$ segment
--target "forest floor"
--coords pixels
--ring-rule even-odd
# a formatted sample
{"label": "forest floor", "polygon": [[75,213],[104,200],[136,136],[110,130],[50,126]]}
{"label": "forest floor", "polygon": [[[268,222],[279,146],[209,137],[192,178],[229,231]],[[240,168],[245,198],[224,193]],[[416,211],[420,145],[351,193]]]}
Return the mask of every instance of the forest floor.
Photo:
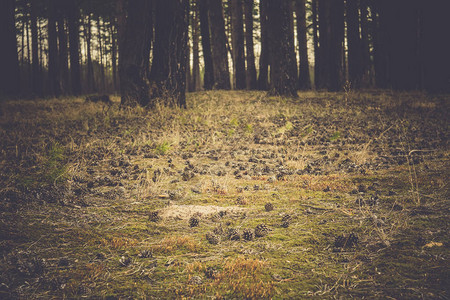
{"label": "forest floor", "polygon": [[419,93],[395,93],[388,91],[333,93],[305,92],[296,100],[265,96],[263,92],[215,91],[188,94],[186,110],[163,107],[150,111],[138,108],[119,110],[119,97],[113,97],[114,103],[110,108],[100,103],[85,103],[84,98],[0,102],[0,299],[80,298],[129,299],[205,298],[224,299],[337,299],[446,299],[450,298],[449,229],[449,112],[450,96],[431,96]]}

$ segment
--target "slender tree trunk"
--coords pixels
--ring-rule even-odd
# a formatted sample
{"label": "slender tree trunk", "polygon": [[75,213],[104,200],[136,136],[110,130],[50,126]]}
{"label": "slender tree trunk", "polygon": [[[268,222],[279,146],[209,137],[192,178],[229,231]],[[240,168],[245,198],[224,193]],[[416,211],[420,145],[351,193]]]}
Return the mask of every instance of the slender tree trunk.
{"label": "slender tree trunk", "polygon": [[299,89],[303,90],[307,90],[311,88],[311,84],[309,68],[309,64],[307,44],[306,19],[306,5],[305,0],[297,0],[296,3],[297,30],[297,36],[299,48],[299,56],[300,60],[299,67]]}
{"label": "slender tree trunk", "polygon": [[96,91],[96,87],[92,59],[91,44],[92,36],[92,32],[91,15],[89,15],[87,19],[87,22],[84,27],[85,27],[86,44],[87,68],[87,80],[88,92],[92,93]]}
{"label": "slender tree trunk", "polygon": [[254,0],[244,0],[245,27],[245,36],[246,52],[247,72],[246,76],[247,80],[246,84],[247,88],[253,90],[257,88],[257,82],[255,62],[254,48],[253,35],[253,18]]}
{"label": "slender tree trunk", "polygon": [[48,59],[49,57],[48,65],[50,92],[50,94],[56,97],[59,97],[61,93],[59,70],[58,61],[58,47],[56,25],[56,5],[55,0],[51,0],[48,9]]}
{"label": "slender tree trunk", "polygon": [[371,77],[370,70],[372,69],[370,57],[369,33],[369,27],[368,20],[369,16],[368,5],[368,0],[360,0],[361,24],[361,48],[362,58],[361,56],[362,64],[362,85],[368,87],[371,81]]}
{"label": "slender tree trunk", "polygon": [[424,86],[426,90],[432,93],[450,93],[450,42],[447,36],[445,38],[446,31],[450,26],[450,18],[447,16],[450,9],[450,3],[447,1],[440,1],[435,0],[420,2],[422,15],[422,39],[420,42],[424,51],[422,52]]}
{"label": "slender tree trunk", "polygon": [[19,91],[19,87],[20,83],[19,78],[19,63],[18,59],[16,35],[15,20],[15,7],[14,0],[5,0],[0,2],[0,39],[2,42],[3,53],[0,57],[0,93],[10,96],[17,95]]}
{"label": "slender tree trunk", "polygon": [[32,1],[31,6],[31,13],[30,17],[31,23],[31,36],[32,42],[31,40],[32,56],[32,91],[34,95],[38,97],[42,97],[42,78],[40,70],[39,53],[39,40],[37,22],[36,9],[37,11],[36,3]]}
{"label": "slender tree trunk", "polygon": [[97,33],[98,31],[97,37],[98,43],[99,63],[100,67],[101,85],[101,91],[104,92],[106,88],[105,67],[105,52],[103,46],[104,44],[102,30],[103,32],[103,27],[102,25],[100,16],[97,16]]}
{"label": "slender tree trunk", "polygon": [[76,96],[81,94],[81,76],[80,67],[79,44],[79,9],[74,1],[68,0],[68,19],[69,37],[70,65],[70,72],[71,82],[72,94]]}
{"label": "slender tree trunk", "polygon": [[320,50],[319,39],[318,30],[319,32],[318,11],[318,0],[312,0],[311,4],[312,8],[312,20],[313,32],[314,54],[314,86],[316,90],[321,88],[321,65],[320,58],[321,54]]}
{"label": "slender tree trunk", "polygon": [[204,66],[204,90],[212,90],[214,83],[214,71],[212,55],[211,47],[210,30],[209,20],[208,13],[208,4],[207,0],[198,0],[199,10],[200,25],[201,38],[203,54]]}
{"label": "slender tree trunk", "polygon": [[209,6],[209,21],[211,28],[211,40],[213,63],[214,67],[213,68],[214,72],[215,88],[220,89],[231,89],[227,50],[227,38],[225,32],[225,24],[222,4],[222,0],[208,0]]}
{"label": "slender tree trunk", "polygon": [[134,106],[138,104],[143,106],[150,105],[149,84],[146,71],[148,62],[147,59],[148,40],[150,37],[148,33],[149,25],[146,23],[150,21],[145,17],[149,14],[147,10],[152,10],[152,2],[145,0],[138,0],[131,2],[125,7],[125,0],[117,0],[119,44],[119,72],[121,96],[121,106]]}
{"label": "slender tree trunk", "polygon": [[59,53],[58,52],[59,60],[59,70],[61,86],[61,93],[66,94],[67,92],[69,79],[68,62],[68,58],[67,37],[65,27],[64,10],[60,9],[57,17],[58,25],[58,39],[59,45],[58,49]]}
{"label": "slender tree trunk", "polygon": [[235,74],[235,85],[234,85],[236,89],[246,89],[246,73],[245,66],[244,43],[243,18],[243,4],[242,0],[231,0],[231,16],[232,38],[232,45],[233,59]]}
{"label": "slender tree trunk", "polygon": [[187,42],[188,40],[188,18],[189,0],[170,0],[163,3],[160,1],[156,2],[156,10],[157,12],[155,20],[155,41],[153,61],[150,75],[150,79],[152,83],[152,98],[161,98],[168,104],[174,104],[182,107],[186,107],[185,95],[186,85]]}
{"label": "slender tree trunk", "polygon": [[270,94],[286,96],[297,97],[297,69],[291,24],[292,12],[291,5],[289,1],[268,0],[267,2],[269,58],[270,66]]}
{"label": "slender tree trunk", "polygon": [[32,63],[31,44],[31,39],[30,35],[31,29],[30,31],[31,24],[30,26],[31,20],[31,12],[29,12],[29,8],[26,9],[27,13],[27,16],[28,18],[26,22],[26,30],[27,50],[27,64],[28,68],[27,70],[28,80],[26,80],[30,83],[29,86],[32,85]]}
{"label": "slender tree trunk", "polygon": [[344,4],[343,0],[319,0],[319,37],[320,49],[319,47],[320,72],[317,76],[321,76],[319,88],[325,88],[331,91],[336,91],[340,90],[343,84],[343,67],[342,63],[344,31]]}
{"label": "slender tree trunk", "polygon": [[268,77],[269,53],[268,27],[267,10],[268,0],[260,0],[260,12],[261,34],[261,50],[259,64],[258,89],[261,90],[268,90]]}
{"label": "slender tree trunk", "polygon": [[388,59],[387,44],[384,44],[388,41],[387,34],[386,22],[382,13],[383,9],[382,4],[383,6],[383,1],[374,1],[372,6],[374,19],[373,23],[374,23],[373,33],[374,35],[374,56],[375,78],[375,84],[377,88],[387,88],[388,84],[388,67],[387,69]]}
{"label": "slender tree trunk", "polygon": [[199,39],[200,35],[199,24],[199,12],[197,4],[195,4],[193,14],[192,30],[193,42],[193,59],[192,76],[192,80],[193,90],[195,91],[200,90],[201,83],[200,82],[199,49]]}
{"label": "slender tree trunk", "polygon": [[114,19],[109,23],[109,27],[111,39],[111,57],[112,61],[111,62],[112,68],[113,86],[113,90],[117,92],[117,64],[116,35],[114,23]]}
{"label": "slender tree trunk", "polygon": [[359,9],[359,0],[347,0],[347,34],[348,56],[348,60],[349,80],[352,84],[352,86],[358,88],[362,80],[363,72],[362,50],[360,34]]}
{"label": "slender tree trunk", "polygon": [[[191,53],[190,48],[191,50],[190,40],[188,39],[187,53],[186,62],[186,81],[187,91],[192,92],[193,92],[193,80],[191,70],[191,65],[190,63],[191,61],[190,56],[191,58]],[[189,26],[188,29],[189,31]]]}

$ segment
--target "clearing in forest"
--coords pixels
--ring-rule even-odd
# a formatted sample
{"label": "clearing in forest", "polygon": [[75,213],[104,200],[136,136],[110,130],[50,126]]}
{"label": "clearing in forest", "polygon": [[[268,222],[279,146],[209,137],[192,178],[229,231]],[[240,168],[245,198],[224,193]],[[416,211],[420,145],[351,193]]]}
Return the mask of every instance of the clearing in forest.
{"label": "clearing in forest", "polygon": [[306,92],[297,99],[268,97],[262,92],[215,91],[187,94],[188,109],[157,107],[151,111],[138,108],[119,110],[118,98],[112,97],[114,104],[105,110],[102,103],[87,103],[80,98],[0,102],[0,298],[104,298],[108,299],[149,298],[285,299],[300,298],[411,298],[445,299],[449,297],[449,201],[448,96],[430,96],[420,93],[365,92],[329,93]]}

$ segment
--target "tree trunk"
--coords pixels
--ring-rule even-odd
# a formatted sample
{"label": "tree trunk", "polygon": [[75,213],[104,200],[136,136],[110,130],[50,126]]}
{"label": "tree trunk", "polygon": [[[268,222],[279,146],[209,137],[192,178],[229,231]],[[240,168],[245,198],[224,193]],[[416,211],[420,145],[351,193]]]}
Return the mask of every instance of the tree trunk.
{"label": "tree trunk", "polygon": [[357,88],[360,87],[363,75],[363,71],[362,50],[360,34],[359,9],[359,0],[347,0],[347,34],[348,56],[348,65],[349,81],[351,82],[352,86]]}
{"label": "tree trunk", "polygon": [[382,14],[383,9],[382,5],[383,5],[382,1],[374,1],[372,6],[374,19],[373,23],[374,25],[373,29],[374,45],[374,56],[375,78],[375,84],[377,88],[387,88],[388,84],[388,58],[387,45],[384,43],[388,40],[387,36],[387,32],[385,16]]}
{"label": "tree trunk", "polygon": [[31,37],[32,43],[31,41],[32,51],[32,89],[33,95],[38,97],[42,97],[42,76],[40,71],[39,52],[39,41],[37,23],[37,15],[36,17],[37,11],[36,2],[31,2],[31,13],[30,17],[31,23]]}
{"label": "tree trunk", "polygon": [[310,78],[309,65],[307,43],[306,18],[306,5],[305,0],[297,0],[296,3],[297,30],[297,36],[299,48],[299,55],[300,59],[299,68],[299,89],[303,90],[307,90],[311,88],[311,82]]}
{"label": "tree trunk", "polygon": [[68,62],[67,33],[66,35],[65,24],[64,12],[59,5],[57,20],[58,24],[58,39],[59,45],[58,49],[59,63],[59,70],[61,86],[61,93],[66,94],[67,92],[69,79]]}
{"label": "tree trunk", "polygon": [[186,107],[185,97],[186,81],[187,48],[188,32],[188,18],[189,0],[171,0],[163,3],[160,1],[156,2],[156,10],[157,12],[155,20],[155,40],[153,62],[150,74],[150,79],[152,83],[152,98],[160,98],[168,104],[174,104],[182,107]]}
{"label": "tree trunk", "polygon": [[0,39],[2,42],[3,53],[0,57],[0,65],[2,66],[0,69],[0,93],[3,93],[8,96],[13,96],[18,94],[20,85],[19,76],[19,63],[18,59],[16,35],[15,20],[15,7],[14,0],[5,0],[0,2]]}
{"label": "tree trunk", "polygon": [[318,33],[319,29],[318,14],[318,0],[312,0],[311,4],[312,8],[312,16],[313,22],[312,20],[313,32],[314,54],[314,86],[316,90],[321,88],[322,85],[321,80],[322,77],[321,72],[321,64],[320,60],[321,52],[319,42],[319,37]]}
{"label": "tree trunk", "polygon": [[55,8],[56,4],[54,0],[51,0],[48,9],[48,63],[49,91],[52,96],[59,97],[61,92],[59,76],[58,57],[57,32],[56,31],[56,18],[55,20],[56,13]]}
{"label": "tree trunk", "polygon": [[105,67],[105,62],[106,60],[104,48],[103,33],[102,35],[103,28],[100,16],[97,16],[97,36],[98,44],[99,62],[101,81],[101,91],[104,92],[106,88]]}
{"label": "tree trunk", "polygon": [[246,88],[246,74],[245,65],[244,42],[243,19],[243,4],[242,0],[231,0],[231,16],[232,38],[232,45],[233,59],[235,74],[235,88],[239,90]]}
{"label": "tree trunk", "polygon": [[[401,90],[407,90],[418,89],[420,86],[420,70],[418,52],[417,36],[419,31],[417,25],[418,21],[417,8],[418,2],[402,0],[392,1],[380,0],[379,7],[380,21],[386,23],[382,25],[386,30],[384,33],[386,39],[383,44],[387,45],[388,63],[388,86],[394,89]],[[403,22],[397,22],[400,18]]]}
{"label": "tree trunk", "polygon": [[244,0],[245,27],[245,36],[246,52],[247,72],[246,76],[247,80],[246,84],[247,88],[253,90],[257,88],[257,83],[255,61],[254,49],[253,34],[253,18],[254,0]]}
{"label": "tree trunk", "polygon": [[367,0],[360,0],[361,22],[361,48],[362,58],[361,56],[362,62],[362,85],[366,87],[370,86],[371,82],[371,69],[372,69],[370,56],[369,33],[369,21],[368,23],[369,15],[368,4]]}
{"label": "tree trunk", "polygon": [[91,17],[90,13],[87,20],[87,24],[85,24],[86,45],[87,67],[87,81],[88,92],[91,93],[95,92],[96,88],[94,75],[93,62],[92,64],[91,45],[92,34],[91,25]]}
{"label": "tree trunk", "polygon": [[133,106],[138,105],[145,106],[150,104],[149,85],[146,72],[148,63],[147,59],[148,39],[150,38],[148,33],[149,21],[146,17],[152,5],[151,1],[143,0],[138,0],[131,2],[125,7],[125,0],[118,0],[117,5],[118,16],[119,48],[119,72],[121,96],[121,106]]}
{"label": "tree trunk", "polygon": [[450,9],[450,3],[447,1],[434,0],[421,3],[422,19],[422,38],[421,42],[423,51],[422,54],[424,66],[423,70],[424,86],[427,91],[434,93],[450,93],[450,40],[445,36],[447,28],[450,28],[450,18],[448,18],[448,12]]}
{"label": "tree trunk", "polygon": [[117,91],[117,59],[116,40],[117,36],[115,30],[115,26],[114,17],[109,24],[109,28],[111,39],[111,59],[112,59],[111,63],[112,67],[113,87],[113,91]]}
{"label": "tree trunk", "polygon": [[204,65],[204,90],[212,90],[214,83],[214,74],[212,54],[211,48],[210,29],[208,14],[207,0],[198,0],[198,7],[200,23],[201,40],[202,44],[203,55]]}
{"label": "tree trunk", "polygon": [[277,95],[297,97],[297,68],[292,34],[291,21],[292,14],[291,5],[288,1],[267,0],[268,31],[268,36],[270,71],[270,95]]}
{"label": "tree trunk", "polygon": [[316,75],[321,76],[319,88],[325,88],[331,91],[336,91],[340,90],[343,84],[342,53],[343,49],[344,27],[344,4],[343,0],[319,0],[319,40],[320,46],[319,51],[320,69],[320,73]]}
{"label": "tree trunk", "polygon": [[71,86],[72,90],[72,94],[76,96],[81,94],[81,78],[80,67],[79,44],[79,9],[74,1],[67,0],[68,6],[68,22],[69,34],[70,68]]}
{"label": "tree trunk", "polygon": [[194,91],[196,91],[200,90],[201,83],[200,82],[200,71],[199,48],[200,33],[199,24],[199,12],[197,4],[195,4],[193,14],[194,14],[193,19],[192,27],[193,45],[193,56],[192,79],[193,87]]}
{"label": "tree trunk", "polygon": [[222,0],[208,0],[209,6],[209,21],[211,29],[211,40],[214,76],[215,88],[220,89],[231,89],[228,60],[227,47],[227,40],[225,32],[225,24],[222,4]]}
{"label": "tree trunk", "polygon": [[[193,86],[191,68],[191,63],[190,65],[191,60],[190,58],[191,54],[190,50],[191,50],[190,40],[188,39],[187,53],[186,62],[186,81],[187,91],[192,92],[193,92]],[[191,22],[190,20],[189,23]],[[189,17],[190,19],[190,16]],[[189,31],[189,28],[188,29]]]}
{"label": "tree trunk", "polygon": [[257,85],[259,90],[268,90],[268,76],[269,54],[268,34],[267,7],[267,0],[260,0],[260,15],[261,37],[261,50],[259,64],[259,72],[258,81]]}

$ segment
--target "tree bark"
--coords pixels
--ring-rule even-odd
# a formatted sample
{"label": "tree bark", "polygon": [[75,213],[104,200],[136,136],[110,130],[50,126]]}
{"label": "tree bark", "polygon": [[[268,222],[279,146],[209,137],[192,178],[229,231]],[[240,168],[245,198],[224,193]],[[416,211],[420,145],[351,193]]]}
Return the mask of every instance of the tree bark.
{"label": "tree bark", "polygon": [[214,83],[214,71],[211,47],[210,30],[209,20],[208,13],[208,5],[207,0],[198,0],[199,9],[200,27],[202,48],[203,52],[204,68],[204,84],[203,86],[205,90],[212,90]]}
{"label": "tree bark", "polygon": [[213,64],[215,88],[220,89],[231,89],[227,49],[227,40],[225,32],[225,24],[222,4],[222,0],[208,0],[209,6],[209,21],[211,29],[211,40]]}
{"label": "tree bark", "polygon": [[118,0],[116,8],[118,12],[119,50],[119,73],[121,96],[121,106],[133,106],[138,105],[145,106],[150,104],[149,86],[147,70],[147,54],[146,54],[149,36],[148,31],[149,21],[146,17],[151,8],[152,2],[145,0],[130,1],[125,8],[125,0]]}
{"label": "tree bark", "polygon": [[268,31],[269,58],[270,66],[270,95],[276,95],[297,97],[297,69],[291,24],[292,12],[290,2],[286,0],[282,1],[272,0],[267,0]]}
{"label": "tree bark", "polygon": [[257,85],[259,90],[268,90],[268,75],[269,55],[268,51],[269,51],[268,37],[267,10],[267,0],[260,0],[260,15],[261,37],[261,50],[259,62],[259,72]]}
{"label": "tree bark", "polygon": [[48,9],[48,64],[49,91],[51,96],[59,97],[61,92],[60,82],[59,78],[58,55],[58,47],[56,27],[56,12],[55,8],[56,4],[54,0],[51,0]]}
{"label": "tree bark", "polygon": [[347,0],[347,34],[348,56],[348,65],[349,81],[351,82],[352,86],[357,88],[360,87],[363,75],[362,47],[361,42],[360,33],[359,10],[359,0]]}
{"label": "tree bark", "polygon": [[192,31],[193,41],[192,52],[193,50],[193,55],[192,78],[192,82],[193,90],[195,91],[200,90],[200,74],[199,47],[200,34],[199,29],[199,12],[197,4],[195,4],[193,14]]}
{"label": "tree bark", "polygon": [[61,94],[66,94],[67,92],[69,79],[68,62],[68,53],[67,40],[67,36],[65,28],[65,23],[64,10],[58,5],[59,10],[58,11],[57,21],[58,25],[58,39],[59,45],[58,49],[59,63],[59,70],[61,86]]}
{"label": "tree bark", "polygon": [[232,38],[232,45],[233,59],[235,74],[235,88],[239,90],[246,88],[246,75],[245,64],[244,41],[243,18],[243,4],[242,0],[231,0],[231,16]]}
{"label": "tree bark", "polygon": [[306,90],[311,89],[311,82],[309,68],[309,64],[307,44],[306,18],[306,5],[305,0],[297,0],[296,3],[297,30],[297,36],[299,48],[299,56],[300,60],[299,65],[299,82],[298,82],[300,90]]}
{"label": "tree bark", "polygon": [[71,82],[72,94],[76,96],[81,94],[81,76],[80,67],[79,44],[79,9],[74,1],[67,0],[68,6],[68,17],[69,39],[70,63],[70,72]]}
{"label": "tree bark", "polygon": [[369,32],[369,9],[367,0],[360,0],[361,22],[361,43],[362,75],[362,86],[366,87],[370,86],[372,81],[371,78],[371,73],[372,65],[370,57]]}
{"label": "tree bark", "polygon": [[14,0],[5,0],[0,2],[0,39],[2,42],[3,53],[0,57],[0,65],[2,66],[0,69],[0,92],[8,96],[13,96],[18,94],[20,85],[19,76],[19,63],[18,59],[16,35],[15,20],[15,7]]}
{"label": "tree bark", "polygon": [[96,88],[93,65],[92,61],[91,42],[92,37],[91,20],[91,16],[90,13],[87,19],[87,22],[84,27],[85,27],[86,43],[87,68],[87,81],[88,92],[91,93],[95,92]]}
{"label": "tree bark", "polygon": [[246,53],[247,71],[246,76],[247,80],[246,84],[247,88],[253,90],[257,88],[256,68],[255,63],[254,45],[253,38],[253,18],[254,0],[244,0],[245,27],[245,35]]}
{"label": "tree bark", "polygon": [[445,35],[448,28],[450,28],[450,20],[448,17],[448,12],[450,9],[450,2],[442,0],[434,0],[420,3],[422,15],[422,39],[420,42],[422,46],[423,75],[422,75],[424,87],[428,92],[435,93],[450,93],[450,40]]}
{"label": "tree bark", "polygon": [[188,19],[189,0],[171,0],[165,2],[157,1],[155,8],[157,12],[155,20],[155,41],[152,65],[150,75],[150,79],[152,83],[152,99],[159,98],[163,100],[166,104],[175,105],[182,107],[186,107],[185,95],[186,83],[187,45],[188,37]]}
{"label": "tree bark", "polygon": [[32,91],[34,96],[41,97],[43,92],[42,85],[42,78],[40,69],[39,54],[39,41],[37,23],[37,6],[36,2],[31,2],[31,12],[30,16],[31,26],[31,30],[32,62]]}
{"label": "tree bark", "polygon": [[313,32],[314,54],[314,86],[316,90],[321,88],[322,83],[321,82],[321,67],[320,58],[321,54],[320,50],[319,39],[318,30],[319,32],[318,11],[318,0],[312,0],[311,4],[312,8],[312,16],[313,22],[312,20]]}
{"label": "tree bark", "polygon": [[337,91],[341,89],[343,84],[343,66],[342,62],[343,52],[344,26],[344,4],[343,0],[318,0],[319,6],[319,41],[320,45],[319,52],[320,67],[319,72],[316,76],[320,76],[318,88],[324,88],[330,91]]}
{"label": "tree bark", "polygon": [[117,89],[117,50],[116,41],[117,37],[115,29],[115,22],[113,17],[109,24],[109,28],[111,39],[111,57],[112,61],[111,62],[112,68],[113,86],[113,90],[116,91]]}

